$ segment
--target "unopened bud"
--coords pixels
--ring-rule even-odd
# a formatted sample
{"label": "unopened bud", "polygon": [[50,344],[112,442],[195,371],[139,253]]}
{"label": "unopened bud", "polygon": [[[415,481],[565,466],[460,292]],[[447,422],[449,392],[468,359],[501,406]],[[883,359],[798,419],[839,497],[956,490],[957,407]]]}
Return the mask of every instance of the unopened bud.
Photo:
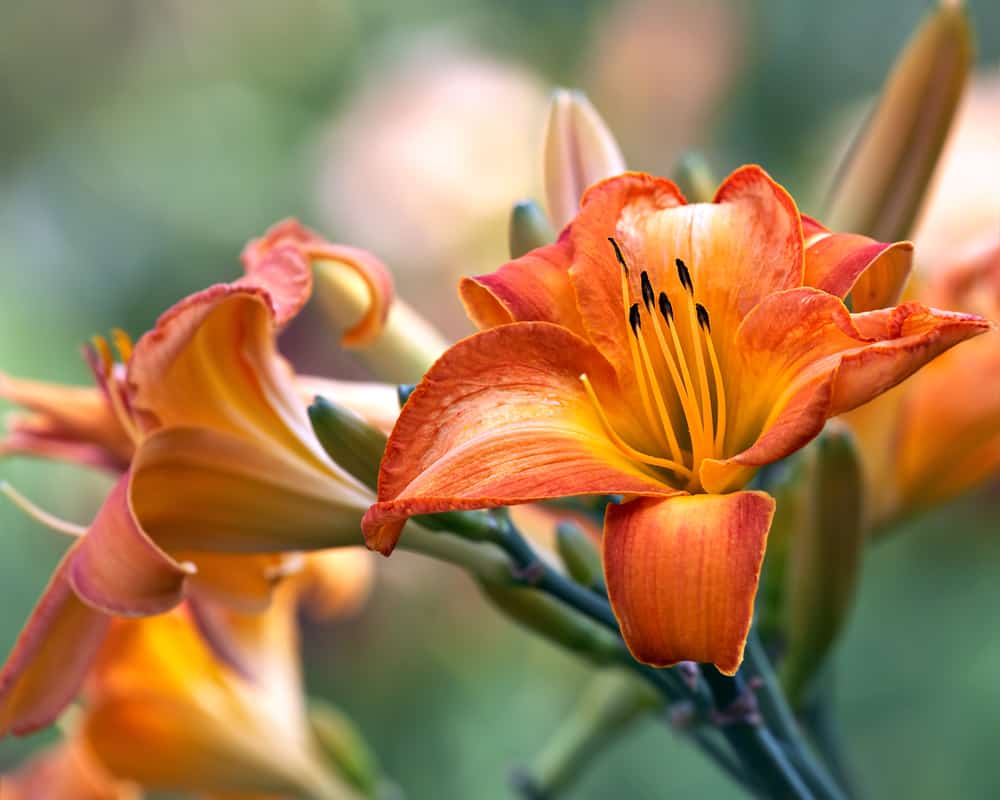
{"label": "unopened bud", "polygon": [[310,700],[308,712],[310,726],[324,756],[345,781],[355,787],[366,797],[374,796],[379,780],[379,769],[372,751],[353,722],[346,715],[327,703],[317,700]]}
{"label": "unopened bud", "polygon": [[589,588],[598,584],[603,580],[602,561],[593,541],[579,526],[570,522],[560,522],[556,529],[556,542],[557,550],[571,578],[579,584]]}
{"label": "unopened bud", "polygon": [[549,217],[554,228],[561,229],[576,216],[584,190],[592,184],[625,171],[625,162],[617,143],[603,119],[582,92],[559,89],[553,94],[545,134],[544,157],[544,181]]}
{"label": "unopened bud", "polygon": [[898,58],[872,114],[838,170],[823,220],[834,230],[861,233],[885,242],[906,238],[912,228],[950,128],[972,64],[973,48],[971,31],[962,3],[942,2],[927,17]]}
{"label": "unopened bud", "polygon": [[695,152],[690,152],[683,155],[678,162],[674,176],[677,183],[689,202],[695,203],[708,202],[712,201],[719,183],[703,155]]}
{"label": "unopened bud", "polygon": [[511,258],[518,258],[530,251],[554,242],[555,235],[549,222],[541,208],[532,200],[524,200],[514,205],[511,211],[508,237],[510,254]]}
{"label": "unopened bud", "polygon": [[354,413],[318,395],[313,404],[308,407],[308,413],[315,435],[329,456],[341,467],[374,491],[377,487],[379,469],[387,438],[385,434]]}

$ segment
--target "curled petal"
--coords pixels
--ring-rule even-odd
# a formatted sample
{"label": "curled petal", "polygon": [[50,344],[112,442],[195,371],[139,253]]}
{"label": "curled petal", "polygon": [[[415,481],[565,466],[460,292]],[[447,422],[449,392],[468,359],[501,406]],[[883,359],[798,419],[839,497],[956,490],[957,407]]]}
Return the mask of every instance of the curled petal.
{"label": "curled petal", "polygon": [[0,674],[0,738],[11,732],[18,735],[28,734],[53,722],[79,690],[108,629],[111,618],[82,602],[69,586],[68,573],[75,551],[75,546],[64,557],[22,631]]}
{"label": "curled petal", "polygon": [[807,240],[804,284],[818,288],[842,298],[851,295],[853,310],[860,312],[892,306],[898,301],[911,269],[913,249],[911,242],[882,243],[861,235],[831,233],[814,220],[803,218],[804,230]]}
{"label": "curled petal", "polygon": [[[334,305],[356,305],[350,296],[350,285],[342,280],[345,276],[360,279],[364,287],[366,298],[360,309],[360,318],[345,331],[341,343],[346,347],[359,347],[374,341],[379,335],[385,323],[393,302],[394,290],[391,274],[382,262],[366,251],[352,247],[330,243],[294,220],[287,220],[273,227],[263,238],[250,242],[244,250],[242,257],[249,277],[253,277],[267,267],[269,259],[282,258],[296,258],[303,263],[310,279],[314,265],[318,271],[317,289],[322,293],[329,292],[333,295],[329,298]],[[303,292],[294,296],[298,304],[288,316],[293,316],[308,297],[311,282]]]}
{"label": "curled petal", "polygon": [[106,499],[94,521],[74,549],[67,568],[68,580],[78,595],[91,606],[111,614],[126,616],[142,616],[163,613],[181,602],[185,579],[196,571],[190,563],[179,563],[158,547],[146,534],[137,521],[128,495],[132,473],[121,478]]}
{"label": "curled petal", "polygon": [[[586,372],[600,398],[622,400],[612,368],[595,349],[566,329],[545,322],[523,322],[484,331],[455,344],[431,369],[408,400],[387,445],[379,476],[379,502],[366,513],[363,525],[368,545],[388,555],[393,549],[405,519],[412,515],[517,504],[545,498],[591,493],[615,493],[668,495],[675,492],[655,475],[622,453],[607,435],[579,377]],[[620,431],[628,432],[635,423],[622,416]]]}
{"label": "curled petal", "polygon": [[753,394],[742,397],[727,441],[739,454],[726,460],[705,460],[701,467],[702,485],[709,491],[720,491],[737,486],[748,470],[784,457],[805,444],[818,433],[826,419],[861,405],[899,383],[932,359],[959,342],[987,331],[991,324],[977,316],[934,310],[913,302],[892,309],[850,315],[838,298],[808,286],[768,296],[746,318],[737,333],[737,345],[742,358],[741,384],[761,388]]}
{"label": "curled petal", "polygon": [[691,495],[662,499],[644,498],[607,508],[604,538],[604,568],[609,597],[629,649],[637,660],[659,667],[670,666],[684,660],[714,663],[722,673],[733,675],[741,663],[774,506],[773,498],[761,492],[739,492],[727,495]]}
{"label": "curled petal", "polygon": [[481,330],[517,321],[544,321],[559,324],[583,336],[583,328],[576,302],[576,294],[570,281],[568,272],[572,259],[572,247],[566,232],[556,244],[539,248],[504,265],[495,272],[473,278],[463,278],[459,287],[461,299],[470,318]]}
{"label": "curled petal", "polygon": [[260,613],[268,607],[274,588],[280,580],[301,570],[304,560],[299,553],[287,553],[240,555],[189,550],[182,550],[173,552],[174,558],[194,564],[198,571],[188,579],[186,596],[190,598],[194,594],[231,609],[245,613]]}

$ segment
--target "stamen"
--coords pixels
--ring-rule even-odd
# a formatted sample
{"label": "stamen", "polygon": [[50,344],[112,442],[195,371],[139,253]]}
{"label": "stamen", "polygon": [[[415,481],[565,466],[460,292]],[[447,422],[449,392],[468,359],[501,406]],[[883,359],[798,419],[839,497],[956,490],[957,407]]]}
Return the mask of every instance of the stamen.
{"label": "stamen", "polygon": [[38,507],[14,489],[5,481],[0,481],[0,493],[5,495],[26,514],[47,527],[57,532],[76,537],[86,534],[87,528],[62,519]]}
{"label": "stamen", "polygon": [[112,333],[113,341],[121,359],[122,363],[127,364],[131,358],[133,347],[132,341],[128,334],[123,330],[119,328],[113,328]]}
{"label": "stamen", "polygon": [[626,276],[629,274],[629,270],[618,243],[614,237],[608,237],[608,240],[611,244],[614,250],[616,258],[618,262],[625,272]]}
{"label": "stamen", "polygon": [[[140,432],[122,394],[122,387],[114,372],[114,362],[109,344],[105,338],[99,335],[91,337],[92,346],[84,349],[84,355],[117,420],[132,441],[137,443],[140,438]],[[123,331],[115,331],[116,345],[121,353],[123,348],[131,354],[131,341]]]}
{"label": "stamen", "polygon": [[653,305],[655,298],[655,294],[650,281],[647,271],[643,270],[641,274],[641,290],[644,304],[647,310],[650,311]]}
{"label": "stamen", "polygon": [[616,446],[629,458],[672,471],[676,473],[683,478],[690,479],[693,475],[690,469],[677,462],[652,456],[642,452],[630,446],[613,428],[586,374],[581,374],[580,378],[606,432]]}
{"label": "stamen", "polygon": [[692,279],[689,271],[686,265],[682,259],[676,257],[675,264],[677,268],[679,280],[682,286],[688,293],[688,294],[693,296],[694,290]]}
{"label": "stamen", "polygon": [[[651,387],[653,392],[653,396],[660,416],[660,422],[667,438],[672,457],[678,461],[682,461],[682,455],[669,414],[667,410],[645,338],[641,332],[641,326],[637,326],[635,333]],[[638,312],[637,303],[632,309]]]}
{"label": "stamen", "polygon": [[91,342],[97,357],[97,363],[103,376],[106,377],[110,375],[112,371],[114,361],[110,347],[106,339],[102,336],[98,335],[91,336]]}
{"label": "stamen", "polygon": [[[653,326],[660,349],[681,403],[690,436],[694,463],[698,463],[700,455],[704,448],[704,434],[697,410],[697,403],[690,388],[691,382],[683,352],[674,325],[672,307],[665,293],[661,292],[659,296],[659,308],[664,321],[671,333],[677,354],[676,358],[668,345],[659,320],[652,314]],[[679,369],[683,372],[683,378]]]}
{"label": "stamen", "polygon": [[718,358],[711,335],[711,330],[708,311],[699,303],[697,307],[699,323],[705,332],[705,338],[712,368],[716,392],[716,418],[714,444],[716,453],[722,453],[724,441],[726,424],[726,401],[723,381]]}
{"label": "stamen", "polygon": [[650,428],[655,434],[660,445],[667,448],[669,444],[660,429],[653,410],[645,380],[635,335],[641,322],[638,317],[638,310],[637,305],[629,306],[630,294],[628,280],[628,270],[620,249],[616,241],[609,237],[619,261],[623,268],[621,275],[621,286],[623,310],[634,335],[628,338],[631,356],[638,386],[642,405]]}

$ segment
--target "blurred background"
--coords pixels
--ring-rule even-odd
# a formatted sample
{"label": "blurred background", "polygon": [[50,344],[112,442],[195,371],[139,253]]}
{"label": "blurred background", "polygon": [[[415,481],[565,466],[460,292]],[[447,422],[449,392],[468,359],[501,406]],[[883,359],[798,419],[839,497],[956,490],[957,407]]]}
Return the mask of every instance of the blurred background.
{"label": "blurred background", "polygon": [[[295,215],[331,238],[372,249],[392,267],[402,295],[455,338],[470,331],[454,292],[457,276],[491,270],[506,258],[506,215],[515,199],[540,195],[541,135],[548,93],[556,84],[582,87],[612,126],[631,167],[669,175],[685,149],[699,149],[720,175],[749,160],[761,163],[810,210],[817,206],[818,182],[928,5],[927,0],[729,2],[725,0],[469,0],[459,5],[441,0],[288,0],[23,2],[1,0],[0,41],[0,369],[13,375],[87,383],[79,347],[91,334],[119,326],[138,336],[173,301],[210,283],[235,277],[241,245],[283,217]],[[589,671],[574,659],[514,628],[485,605],[463,575],[404,553],[381,563],[373,601],[351,621],[307,632],[308,687],[350,712],[377,750],[387,772],[414,798],[508,797],[509,770],[529,761],[571,706]],[[994,797],[1000,766],[993,753],[1000,706],[1000,639],[995,630],[1000,564],[1000,499],[989,489],[916,523],[869,554],[856,613],[838,652],[838,707],[850,755],[869,797]],[[653,721],[628,734],[584,776],[574,797],[730,797],[733,791],[694,751]],[[982,80],[975,90],[979,117],[962,124],[965,158],[948,175],[983,220],[1000,220],[995,180],[1000,173],[1000,93],[995,66],[1000,58],[1000,4],[971,0]],[[7,653],[66,542],[0,502],[0,654]],[[80,523],[89,520],[109,482],[104,477],[65,467],[8,459],[0,474],[43,506]],[[304,370],[360,378],[364,370],[342,354],[311,312],[287,332],[283,349]],[[918,253],[946,254],[970,219],[942,200],[931,212],[918,239]],[[43,744],[50,733],[0,743],[0,772]]]}

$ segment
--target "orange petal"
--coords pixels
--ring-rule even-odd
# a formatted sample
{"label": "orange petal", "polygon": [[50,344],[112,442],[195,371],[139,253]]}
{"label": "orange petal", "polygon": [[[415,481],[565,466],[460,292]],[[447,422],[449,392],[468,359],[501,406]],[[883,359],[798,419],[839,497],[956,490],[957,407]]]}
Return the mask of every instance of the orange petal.
{"label": "orange petal", "polygon": [[140,800],[141,793],[138,787],[118,780],[111,776],[97,760],[83,741],[75,737],[65,739],[34,756],[12,774],[0,777],[0,797],[4,800],[45,800],[50,797],[56,800]]}
{"label": "orange petal", "polygon": [[775,461],[798,449],[818,433],[827,418],[859,406],[899,383],[950,346],[988,330],[990,324],[979,317],[935,310],[913,303],[886,310],[850,315],[839,299],[807,286],[766,297],[746,318],[737,333],[737,347],[743,359],[739,385],[759,387],[754,393],[741,397],[731,431],[727,435],[727,449],[739,454],[726,460],[705,460],[700,469],[702,484],[709,492],[737,488],[748,475],[747,469]]}
{"label": "orange petal", "polygon": [[249,241],[240,255],[247,275],[235,283],[250,287],[261,287],[269,293],[275,310],[276,324],[283,325],[297,314],[308,300],[312,290],[312,267],[301,246],[311,241],[315,236],[295,220],[289,219],[274,225],[263,237]]}
{"label": "orange petal", "polygon": [[360,542],[360,519],[373,498],[369,490],[328,461],[303,459],[263,438],[255,440],[207,428],[176,427],[158,431],[143,442],[134,461],[131,499],[136,519],[158,545],[169,552],[184,551],[255,554],[319,549]]}
{"label": "orange petal", "polygon": [[192,565],[178,563],[154,543],[137,522],[128,494],[132,473],[122,477],[109,494],[92,524],[74,549],[67,567],[68,580],[78,595],[89,604],[108,613],[126,616],[141,616],[161,613],[175,606],[181,601],[185,579],[195,571]]}
{"label": "orange petal", "polygon": [[555,244],[539,248],[504,265],[495,272],[473,278],[463,278],[459,287],[461,299],[470,318],[481,330],[516,321],[545,321],[561,325],[583,336],[582,322],[576,303],[576,294],[567,274],[572,260],[572,248],[567,232]]}
{"label": "orange petal", "polygon": [[300,601],[313,619],[329,620],[354,614],[362,608],[370,595],[374,584],[375,574],[372,553],[363,548],[339,548],[308,555],[303,572],[292,580],[298,591]]}
{"label": "orange petal", "polygon": [[581,315],[591,339],[620,372],[625,387],[632,386],[629,330],[624,318],[620,268],[606,238],[616,236],[630,269],[631,301],[641,299],[640,272],[647,271],[654,291],[664,291],[673,302],[675,314],[689,314],[675,263],[680,257],[691,272],[695,298],[708,309],[714,331],[729,332],[716,341],[725,367],[726,341],[742,319],[767,293],[801,285],[803,274],[803,243],[798,211],[790,195],[757,166],[746,166],[734,172],[720,186],[713,203],[688,204],[673,183],[646,175],[630,174],[611,179],[589,189],[580,214],[572,226],[571,238],[574,248],[574,262],[570,275],[577,293]]}
{"label": "orange petal", "polygon": [[[516,504],[565,495],[608,493],[669,495],[674,492],[654,474],[627,457],[609,440],[579,378],[586,372],[599,396],[609,402],[621,396],[612,368],[594,348],[564,328],[544,322],[521,322],[484,331],[457,343],[433,366],[409,399],[389,440],[379,476],[379,501],[365,516],[364,527],[368,546],[390,554],[406,518],[413,515]],[[627,436],[635,422],[621,417],[619,432]]]}
{"label": "orange petal", "polygon": [[108,629],[110,618],[85,604],[75,595],[69,584],[67,573],[73,558],[74,547],[64,557],[22,631],[0,675],[0,738],[11,732],[18,735],[28,734],[53,722],[77,693]]}
{"label": "orange petal", "polygon": [[694,495],[660,499],[646,498],[607,508],[604,538],[604,566],[609,598],[632,656],[642,662],[663,668],[684,661],[712,662],[723,674],[735,674],[742,660],[744,646],[752,619],[754,600],[774,508],[774,500],[763,492],[742,492],[726,495]]}
{"label": "orange petal", "polygon": [[193,563],[197,569],[196,573],[188,579],[186,596],[190,597],[194,593],[233,610],[248,613],[258,613],[267,609],[275,586],[281,579],[302,569],[303,557],[297,553],[283,554],[238,555],[189,550],[173,551],[175,559]]}
{"label": "orange petal", "polygon": [[851,294],[853,308],[857,313],[896,305],[911,270],[913,247],[910,242],[883,243],[862,235],[831,233],[813,219],[807,225],[803,216],[807,244],[805,255],[805,285],[818,288],[842,298]]}
{"label": "orange petal", "polygon": [[[283,281],[282,291],[275,291],[275,280],[270,280],[269,290],[276,299],[279,326],[297,313],[308,297],[312,286],[312,262],[330,262],[349,271],[363,281],[368,293],[368,307],[361,319],[345,332],[341,343],[346,347],[359,347],[376,339],[385,323],[394,299],[394,288],[391,275],[382,262],[366,251],[349,246],[332,244],[294,220],[287,220],[273,227],[264,237],[250,242],[244,250],[242,257],[249,279],[257,281],[273,272]],[[303,266],[309,278],[303,284],[296,282],[291,288],[287,285],[289,273],[298,275]],[[277,266],[271,262],[295,263],[295,272],[284,266]],[[285,297],[291,298],[289,302],[280,302]]]}

